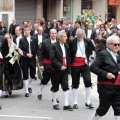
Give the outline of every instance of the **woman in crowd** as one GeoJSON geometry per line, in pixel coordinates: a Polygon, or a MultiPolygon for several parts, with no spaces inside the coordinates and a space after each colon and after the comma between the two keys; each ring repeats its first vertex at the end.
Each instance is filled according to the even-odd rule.
{"type": "Polygon", "coordinates": [[[21,71],[20,68],[19,64],[17,60],[19,59],[21,53],[22,56],[22,51],[18,48],[17,47],[15,43],[13,42],[12,35],[10,33],[6,33],[5,36],[6,39],[4,40],[1,48],[1,52],[3,57],[3,66],[4,64],[3,71],[2,86],[2,90],[6,92],[5,93],[4,97],[6,97],[7,99],[8,95],[11,95],[12,94],[12,90],[18,90],[23,88],[22,79],[21,71]]]}
{"type": "Polygon", "coordinates": [[[0,21],[0,30],[2,31],[2,35],[6,35],[4,34],[7,33],[7,30],[5,26],[3,21],[0,21]]]}

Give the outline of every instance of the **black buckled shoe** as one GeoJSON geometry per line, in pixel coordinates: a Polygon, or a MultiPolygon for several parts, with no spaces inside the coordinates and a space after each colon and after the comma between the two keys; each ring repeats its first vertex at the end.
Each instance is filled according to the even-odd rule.
{"type": "Polygon", "coordinates": [[[93,109],[94,108],[92,104],[90,102],[89,106],[87,103],[84,105],[90,109],[93,109]]]}
{"type": "Polygon", "coordinates": [[[29,93],[32,93],[32,88],[28,88],[29,93]]]}
{"type": "Polygon", "coordinates": [[[26,92],[25,97],[29,97],[29,93],[27,93],[26,92]]]}
{"type": "Polygon", "coordinates": [[[57,104],[55,105],[53,105],[53,109],[58,110],[60,110],[59,105],[57,104]]]}
{"type": "Polygon", "coordinates": [[[78,105],[76,104],[74,104],[73,107],[73,109],[78,109],[78,105]]]}
{"type": "MultiPolygon", "coordinates": [[[[58,104],[60,102],[57,98],[56,101],[58,104]]],[[[52,101],[53,103],[53,98],[52,101]]]]}
{"type": "Polygon", "coordinates": [[[1,105],[0,108],[1,109],[2,109],[1,105]]]}
{"type": "Polygon", "coordinates": [[[42,98],[42,94],[38,94],[38,99],[41,100],[42,98]]]}
{"type": "Polygon", "coordinates": [[[69,105],[67,106],[63,106],[63,110],[73,111],[73,107],[69,105]]]}

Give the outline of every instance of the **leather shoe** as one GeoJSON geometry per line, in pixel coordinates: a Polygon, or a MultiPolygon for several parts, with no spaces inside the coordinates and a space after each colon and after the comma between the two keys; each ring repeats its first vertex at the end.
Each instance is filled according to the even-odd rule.
{"type": "Polygon", "coordinates": [[[8,95],[4,95],[4,98],[8,98],[8,95]]]}
{"type": "Polygon", "coordinates": [[[32,88],[28,88],[29,93],[32,93],[32,88]]]}
{"type": "Polygon", "coordinates": [[[1,105],[0,108],[1,109],[2,109],[1,105]]]}
{"type": "Polygon", "coordinates": [[[38,94],[38,99],[41,100],[42,98],[42,94],[38,94]]]}
{"type": "Polygon", "coordinates": [[[76,104],[74,104],[73,107],[73,109],[78,109],[78,105],[76,104]]]}
{"type": "Polygon", "coordinates": [[[12,95],[12,91],[8,91],[9,95],[12,95]]]}
{"type": "Polygon", "coordinates": [[[60,110],[59,105],[57,104],[55,105],[53,105],[53,109],[58,110],[60,110]]]}
{"type": "Polygon", "coordinates": [[[27,93],[26,92],[25,97],[29,97],[29,93],[27,93]]]}
{"type": "Polygon", "coordinates": [[[37,80],[37,77],[35,77],[34,80],[37,80]]]}
{"type": "Polygon", "coordinates": [[[69,106],[63,106],[63,110],[73,111],[73,110],[72,106],[68,105],[69,106]]]}
{"type": "Polygon", "coordinates": [[[84,105],[90,109],[93,109],[94,108],[92,104],[91,103],[89,104],[85,103],[87,104],[84,105]]]}
{"type": "MultiPolygon", "coordinates": [[[[57,98],[56,101],[58,104],[60,102],[57,98]]],[[[52,101],[53,103],[53,98],[52,101]]]]}

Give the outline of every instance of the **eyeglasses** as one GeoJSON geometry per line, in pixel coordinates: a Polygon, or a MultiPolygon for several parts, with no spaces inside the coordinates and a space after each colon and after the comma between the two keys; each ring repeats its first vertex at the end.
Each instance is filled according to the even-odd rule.
{"type": "Polygon", "coordinates": [[[120,46],[120,44],[118,43],[109,43],[112,44],[115,46],[120,46]]]}

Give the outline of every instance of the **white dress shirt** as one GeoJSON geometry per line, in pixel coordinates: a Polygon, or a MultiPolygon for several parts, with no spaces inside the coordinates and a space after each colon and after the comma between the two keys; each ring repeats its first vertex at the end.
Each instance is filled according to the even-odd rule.
{"type": "MultiPolygon", "coordinates": [[[[62,48],[63,57],[67,58],[66,57],[65,47],[64,44],[60,44],[61,50],[62,48]]],[[[66,63],[66,58],[65,60],[65,65],[66,63]]]]}
{"type": "Polygon", "coordinates": [[[42,44],[42,35],[38,35],[38,46],[41,42],[42,44]]]}
{"type": "Polygon", "coordinates": [[[87,38],[91,38],[92,30],[87,30],[87,38]]]}
{"type": "Polygon", "coordinates": [[[21,37],[22,39],[22,35],[21,35],[17,37],[16,40],[17,47],[19,47],[19,41],[21,37]]]}
{"type": "Polygon", "coordinates": [[[31,49],[30,45],[31,37],[27,37],[27,38],[29,45],[29,53],[31,53],[31,49]]]}
{"type": "Polygon", "coordinates": [[[55,40],[50,39],[51,41],[51,43],[55,43],[56,42],[56,38],[55,40]]]}

